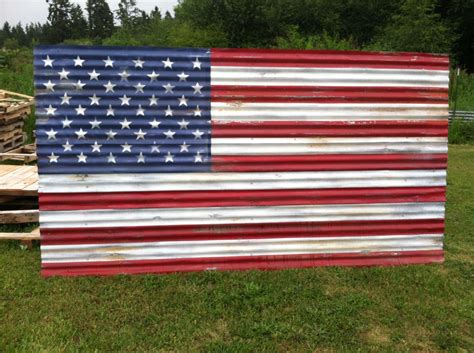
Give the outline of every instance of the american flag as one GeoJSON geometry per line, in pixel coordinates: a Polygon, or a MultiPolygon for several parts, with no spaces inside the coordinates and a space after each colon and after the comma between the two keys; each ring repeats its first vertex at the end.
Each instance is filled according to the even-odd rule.
{"type": "Polygon", "coordinates": [[[303,267],[325,265],[358,265],[420,263],[442,261],[447,140],[448,57],[442,55],[350,52],[225,49],[171,49],[138,47],[68,46],[39,46],[34,51],[38,154],[39,158],[42,267],[44,275],[112,274],[230,269],[303,267]]]}

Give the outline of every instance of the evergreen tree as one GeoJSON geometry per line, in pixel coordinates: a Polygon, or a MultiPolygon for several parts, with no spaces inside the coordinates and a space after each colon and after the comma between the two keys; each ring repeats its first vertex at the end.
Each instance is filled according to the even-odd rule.
{"type": "Polygon", "coordinates": [[[83,38],[87,36],[87,31],[88,25],[86,20],[83,14],[83,12],[80,6],[76,4],[72,6],[71,11],[71,20],[70,24],[71,30],[71,39],[74,39],[83,38]]]}
{"type": "Polygon", "coordinates": [[[155,6],[153,10],[150,13],[150,18],[153,19],[161,19],[162,15],[161,16],[161,12],[157,6],[155,6]]]}
{"type": "Polygon", "coordinates": [[[71,38],[71,12],[72,6],[69,0],[45,0],[49,4],[48,13],[48,19],[49,29],[47,34],[47,38],[50,43],[60,43],[67,39],[71,38]]]}
{"type": "Polygon", "coordinates": [[[120,7],[116,11],[116,15],[119,21],[120,21],[121,27],[127,29],[131,29],[141,21],[142,17],[141,10],[137,8],[136,4],[136,0],[120,0],[118,7],[120,7]]]}
{"type": "Polygon", "coordinates": [[[101,40],[111,36],[114,31],[114,21],[113,14],[108,4],[105,0],[88,0],[86,5],[86,9],[88,14],[89,36],[94,40],[101,40]]]}

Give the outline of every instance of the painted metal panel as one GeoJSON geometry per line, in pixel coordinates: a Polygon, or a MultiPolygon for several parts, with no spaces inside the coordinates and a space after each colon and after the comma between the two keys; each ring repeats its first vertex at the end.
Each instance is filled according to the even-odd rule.
{"type": "Polygon", "coordinates": [[[50,46],[35,50],[40,178],[40,217],[42,241],[42,271],[44,275],[109,275],[113,274],[236,269],[272,269],[336,265],[391,265],[443,262],[444,207],[446,182],[449,68],[448,56],[419,53],[393,53],[326,51],[230,49],[186,49],[50,46]]]}

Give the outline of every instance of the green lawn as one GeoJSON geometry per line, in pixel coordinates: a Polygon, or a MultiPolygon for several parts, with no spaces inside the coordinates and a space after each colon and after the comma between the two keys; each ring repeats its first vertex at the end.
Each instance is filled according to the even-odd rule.
{"type": "Polygon", "coordinates": [[[42,279],[39,274],[39,250],[21,250],[16,242],[0,242],[0,351],[38,352],[87,351],[206,351],[225,352],[260,351],[444,351],[474,352],[474,147],[450,146],[445,264],[386,268],[319,268],[299,270],[271,271],[225,272],[97,278],[86,277],[42,279]]]}

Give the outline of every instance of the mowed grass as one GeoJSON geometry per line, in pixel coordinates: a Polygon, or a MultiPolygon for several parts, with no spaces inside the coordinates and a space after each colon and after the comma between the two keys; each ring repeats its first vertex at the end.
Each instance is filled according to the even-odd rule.
{"type": "Polygon", "coordinates": [[[24,250],[15,242],[0,242],[0,351],[36,352],[107,351],[253,352],[314,351],[474,351],[474,146],[450,146],[446,238],[446,262],[441,265],[430,265],[374,268],[319,268],[299,270],[231,272],[184,273],[179,274],[105,277],[40,278],[40,249],[24,250]]]}

